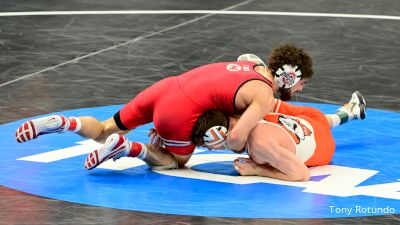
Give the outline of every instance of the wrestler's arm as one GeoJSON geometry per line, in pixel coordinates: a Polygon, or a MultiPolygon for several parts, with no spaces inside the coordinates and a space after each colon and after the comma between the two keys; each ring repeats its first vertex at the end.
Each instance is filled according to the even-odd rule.
{"type": "MultiPolygon", "coordinates": [[[[184,155],[180,155],[171,153],[163,147],[162,142],[154,128],[149,130],[148,136],[150,137],[150,139],[146,146],[148,150],[146,158],[143,159],[146,163],[154,169],[159,170],[174,169],[183,167],[187,163],[190,158],[192,154],[184,155]]],[[[187,151],[191,152],[192,147],[194,151],[194,146],[185,146],[187,151]]]]}
{"type": "Polygon", "coordinates": [[[169,152],[164,148],[159,146],[157,147],[153,145],[149,144],[146,145],[146,146],[148,150],[146,158],[142,159],[153,169],[158,170],[163,170],[181,168],[187,163],[191,156],[191,154],[189,155],[182,155],[174,154],[169,152]]]}
{"type": "Polygon", "coordinates": [[[307,181],[310,177],[310,173],[306,165],[294,154],[287,149],[283,147],[273,140],[272,140],[267,143],[263,141],[264,145],[262,146],[263,150],[258,149],[258,150],[252,158],[254,165],[246,164],[249,160],[245,160],[245,164],[235,161],[235,165],[242,169],[244,175],[252,175],[265,176],[283,180],[292,181],[307,181]]]}
{"type": "Polygon", "coordinates": [[[258,122],[262,117],[264,115],[272,111],[274,104],[274,99],[273,95],[272,90],[267,84],[261,81],[252,81],[252,84],[245,87],[241,87],[243,88],[238,95],[238,101],[244,102],[242,103],[248,106],[247,107],[240,118],[236,124],[228,134],[227,139],[227,143],[226,148],[236,151],[240,151],[244,148],[251,130],[254,129],[258,122]]]}

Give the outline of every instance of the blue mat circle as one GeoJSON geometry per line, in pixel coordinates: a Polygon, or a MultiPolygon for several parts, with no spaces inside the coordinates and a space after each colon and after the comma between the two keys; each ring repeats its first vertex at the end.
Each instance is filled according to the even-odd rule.
{"type": "MultiPolygon", "coordinates": [[[[366,120],[352,122],[332,130],[337,146],[332,164],[348,168],[356,168],[376,172],[355,187],[366,191],[346,196],[306,192],[304,187],[261,182],[242,184],[167,175],[152,171],[147,166],[143,165],[119,171],[106,169],[87,171],[83,169],[85,154],[46,163],[21,160],[21,158],[34,155],[77,146],[83,139],[76,134],[70,133],[46,135],[29,142],[20,144],[15,141],[15,131],[22,122],[31,118],[17,121],[0,126],[1,147],[0,156],[0,185],[28,193],[59,200],[118,209],[171,214],[220,217],[259,218],[320,218],[353,217],[396,214],[400,211],[400,201],[397,197],[400,190],[400,167],[398,161],[398,155],[400,151],[400,113],[370,109],[366,120]],[[387,196],[376,196],[388,192],[387,196]]],[[[192,166],[193,171],[210,174],[210,178],[214,174],[235,180],[238,176],[231,166],[231,161],[215,161],[192,166]]],[[[65,111],[59,113],[68,116],[81,116],[90,115],[104,121],[121,108],[121,105],[114,105],[65,111]]],[[[147,142],[147,130],[153,126],[149,124],[137,129],[128,135],[129,140],[147,142]]],[[[327,113],[334,113],[338,106],[325,104],[297,103],[297,104],[313,106],[327,113]]],[[[194,154],[194,158],[210,154],[210,158],[223,154],[232,154],[227,151],[217,153],[205,151],[194,154]]],[[[316,183],[326,180],[329,175],[312,177],[312,181],[316,183]]],[[[344,186],[347,181],[342,180],[344,186]]]]}

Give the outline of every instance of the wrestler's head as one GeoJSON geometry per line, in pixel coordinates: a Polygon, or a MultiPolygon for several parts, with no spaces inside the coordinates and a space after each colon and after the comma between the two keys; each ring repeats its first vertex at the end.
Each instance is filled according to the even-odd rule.
{"type": "Polygon", "coordinates": [[[280,99],[285,101],[290,99],[292,95],[298,92],[302,91],[304,86],[313,75],[312,60],[310,56],[302,49],[293,44],[285,44],[273,49],[268,60],[268,66],[274,76],[275,83],[279,89],[278,91],[280,99]]]}
{"type": "Polygon", "coordinates": [[[221,126],[227,128],[229,127],[229,121],[227,117],[221,112],[217,110],[209,110],[199,117],[194,128],[193,127],[192,136],[192,143],[196,145],[197,146],[206,146],[205,143],[204,139],[205,135],[210,128],[217,126],[221,126]]]}

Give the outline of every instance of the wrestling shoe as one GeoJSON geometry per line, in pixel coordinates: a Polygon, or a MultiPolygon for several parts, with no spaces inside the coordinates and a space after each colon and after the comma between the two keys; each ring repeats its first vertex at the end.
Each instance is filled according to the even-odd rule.
{"type": "Polygon", "coordinates": [[[128,156],[132,146],[132,143],[123,136],[118,134],[111,134],[107,139],[104,144],[101,148],[90,153],[87,157],[85,161],[84,168],[88,170],[94,169],[95,168],[102,163],[112,158],[112,159],[116,160],[124,156],[128,156]]]}
{"type": "MultiPolygon", "coordinates": [[[[355,91],[352,95],[352,96],[349,102],[344,104],[344,105],[337,110],[336,113],[342,119],[346,120],[345,117],[349,117],[348,118],[347,120],[361,119],[362,120],[366,118],[366,102],[364,98],[360,92],[359,91],[355,91]]],[[[343,121],[346,122],[348,122],[347,121],[343,121]]]]}
{"type": "Polygon", "coordinates": [[[28,141],[36,138],[41,135],[45,134],[54,133],[60,133],[66,131],[70,128],[71,122],[69,119],[61,115],[53,115],[49,116],[40,118],[28,121],[22,124],[17,130],[15,134],[16,140],[20,143],[28,141]]]}

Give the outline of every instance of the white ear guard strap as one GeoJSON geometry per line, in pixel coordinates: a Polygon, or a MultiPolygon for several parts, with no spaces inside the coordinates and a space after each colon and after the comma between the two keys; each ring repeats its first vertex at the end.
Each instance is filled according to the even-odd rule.
{"type": "Polygon", "coordinates": [[[280,88],[290,88],[297,84],[301,79],[302,74],[300,70],[299,71],[298,66],[294,66],[287,64],[285,64],[275,72],[275,81],[280,88]]]}

